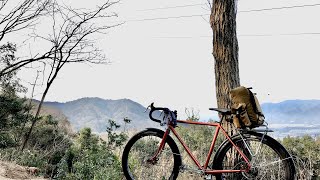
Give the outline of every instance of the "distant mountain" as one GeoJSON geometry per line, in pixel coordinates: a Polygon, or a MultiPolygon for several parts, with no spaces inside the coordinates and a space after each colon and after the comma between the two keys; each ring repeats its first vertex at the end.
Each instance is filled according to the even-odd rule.
{"type": "Polygon", "coordinates": [[[320,124],[320,100],[289,100],[278,103],[266,103],[262,104],[263,113],[265,114],[266,118],[270,123],[283,124],[320,124]]]}
{"type": "MultiPolygon", "coordinates": [[[[55,102],[45,102],[44,105],[50,109],[49,106],[53,109],[59,109],[68,119],[75,132],[84,127],[90,127],[96,132],[105,132],[108,119],[114,120],[121,125],[121,129],[124,128],[123,118],[128,118],[133,121],[125,127],[128,129],[142,129],[148,127],[157,127],[159,125],[150,120],[148,116],[149,111],[145,112],[146,108],[140,104],[129,99],[109,100],[98,98],[83,98],[65,103],[55,102]]],[[[271,128],[276,129],[279,136],[294,135],[313,134],[315,135],[320,134],[320,100],[290,100],[277,103],[266,103],[262,104],[262,109],[271,128]]]]}
{"type": "Polygon", "coordinates": [[[314,136],[320,136],[320,100],[288,100],[278,103],[268,103],[262,104],[262,108],[264,113],[266,117],[266,121],[269,123],[269,127],[275,131],[273,135],[280,138],[288,136],[302,136],[306,134],[314,136]]]}
{"type": "Polygon", "coordinates": [[[149,119],[148,114],[149,111],[145,112],[147,108],[133,101],[128,99],[112,100],[107,100],[99,98],[83,98],[65,103],[53,102],[44,102],[45,106],[52,107],[56,108],[62,111],[67,117],[75,131],[77,131],[84,127],[88,127],[92,128],[96,132],[106,132],[107,121],[110,119],[114,120],[124,128],[124,123],[123,119],[128,118],[133,121],[125,128],[135,129],[139,129],[147,127],[155,126],[155,123],[149,119]]]}
{"type": "MultiPolygon", "coordinates": [[[[59,121],[58,122],[58,126],[61,128],[65,129],[66,131],[67,132],[71,134],[74,133],[73,130],[72,126],[68,120],[68,119],[64,113],[58,108],[56,108],[52,106],[46,106],[46,104],[45,103],[41,109],[40,115],[44,116],[49,115],[53,116],[55,120],[59,121]]],[[[34,114],[36,113],[36,109],[35,108],[38,106],[39,102],[40,101],[34,100],[33,99],[33,103],[34,109],[33,110],[32,110],[34,114]]]]}

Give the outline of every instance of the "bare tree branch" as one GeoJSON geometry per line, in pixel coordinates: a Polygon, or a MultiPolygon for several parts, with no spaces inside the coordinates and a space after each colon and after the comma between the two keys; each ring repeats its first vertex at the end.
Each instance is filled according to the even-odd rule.
{"type": "MultiPolygon", "coordinates": [[[[24,149],[34,126],[39,116],[43,102],[52,84],[58,75],[60,71],[66,64],[77,63],[87,63],[100,64],[107,63],[105,56],[99,48],[95,44],[94,35],[98,35],[105,34],[108,29],[118,26],[119,24],[107,25],[100,21],[109,18],[117,17],[116,13],[106,11],[109,7],[117,3],[108,1],[100,6],[93,10],[83,9],[75,9],[64,4],[60,4],[55,0],[23,0],[10,9],[9,5],[12,1],[6,0],[0,1],[0,43],[7,34],[23,30],[29,28],[34,28],[30,36],[36,42],[43,42],[50,47],[46,50],[42,48],[43,52],[38,52],[33,57],[31,52],[29,58],[15,58],[4,62],[0,61],[0,77],[1,77],[16,71],[23,67],[33,66],[34,63],[42,63],[44,69],[48,71],[45,83],[46,87],[43,93],[30,129],[26,136],[22,149],[24,149]],[[42,20],[46,19],[52,27],[50,32],[40,32],[36,32],[36,26],[40,19],[42,20]],[[52,68],[45,68],[47,64],[52,68]]],[[[6,46],[0,46],[0,54],[2,49],[6,46]]]]}
{"type": "Polygon", "coordinates": [[[43,55],[41,60],[45,60],[51,67],[49,74],[47,78],[46,87],[40,102],[34,119],[31,125],[31,127],[27,135],[23,144],[22,150],[24,149],[38,117],[44,100],[52,84],[58,75],[60,71],[66,64],[73,63],[91,63],[98,64],[107,63],[105,57],[100,49],[95,46],[95,41],[91,39],[93,35],[104,33],[109,29],[117,26],[121,24],[109,25],[104,25],[96,22],[96,20],[107,18],[117,17],[116,13],[109,13],[105,11],[116,2],[107,2],[93,10],[77,10],[67,6],[55,3],[52,12],[52,18],[53,22],[52,27],[52,34],[46,37],[35,34],[32,35],[36,38],[47,41],[53,47],[43,55]]]}
{"type": "Polygon", "coordinates": [[[8,5],[9,0],[6,0],[1,4],[0,9],[0,42],[4,37],[5,35],[29,27],[33,26],[39,18],[40,17],[46,14],[46,9],[50,8],[51,0],[25,0],[17,5],[13,8],[9,10],[5,10],[8,5]]]}

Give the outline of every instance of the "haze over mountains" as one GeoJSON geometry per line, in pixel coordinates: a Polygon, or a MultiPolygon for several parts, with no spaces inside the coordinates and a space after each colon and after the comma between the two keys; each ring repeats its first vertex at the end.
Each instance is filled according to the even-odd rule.
{"type": "Polygon", "coordinates": [[[307,134],[314,136],[320,135],[320,100],[289,100],[278,103],[268,103],[262,104],[262,108],[265,115],[267,121],[272,129],[276,129],[274,134],[278,137],[284,137],[289,135],[292,136],[301,136],[307,134]]]}
{"type": "Polygon", "coordinates": [[[280,124],[320,124],[320,100],[288,100],[278,103],[266,103],[262,104],[262,108],[267,117],[267,119],[270,119],[270,122],[280,124]]]}
{"type": "MultiPolygon", "coordinates": [[[[65,103],[53,102],[45,102],[45,106],[58,109],[67,117],[75,131],[77,131],[84,127],[90,127],[96,132],[105,132],[108,119],[113,119],[124,128],[124,124],[123,119],[127,117],[133,121],[125,127],[128,129],[142,129],[148,127],[157,127],[160,126],[150,120],[148,116],[149,111],[145,112],[147,109],[140,104],[129,99],[111,100],[107,100],[99,98],[83,98],[65,103]]],[[[278,103],[268,103],[262,104],[262,108],[267,120],[267,121],[272,128],[278,129],[280,136],[291,135],[297,135],[310,134],[315,135],[320,134],[320,100],[289,100],[278,103]]]]}
{"type": "Polygon", "coordinates": [[[110,119],[114,120],[124,128],[124,118],[128,118],[133,121],[125,127],[127,128],[134,129],[141,129],[146,127],[150,127],[156,125],[154,122],[149,119],[148,114],[149,111],[146,112],[146,108],[139,104],[133,101],[128,99],[112,100],[107,100],[99,98],[82,98],[77,100],[71,101],[65,103],[53,102],[45,102],[45,106],[56,108],[60,110],[67,116],[75,131],[77,131],[84,127],[90,127],[93,131],[98,132],[105,132],[108,120],[110,119]]]}

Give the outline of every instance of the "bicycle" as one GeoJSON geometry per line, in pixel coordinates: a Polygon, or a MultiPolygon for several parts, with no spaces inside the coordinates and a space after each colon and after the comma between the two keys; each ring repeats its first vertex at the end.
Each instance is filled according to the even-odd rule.
{"type": "Polygon", "coordinates": [[[230,109],[209,108],[222,114],[219,122],[201,122],[182,120],[176,120],[176,112],[171,111],[167,108],[159,107],[154,107],[152,102],[149,114],[150,119],[161,124],[162,126],[167,125],[166,131],[154,128],[148,128],[136,134],[129,140],[124,149],[122,157],[122,166],[125,177],[129,180],[134,179],[168,179],[172,180],[176,179],[181,171],[189,170],[182,162],[182,156],[176,143],[170,135],[171,131],[195,164],[199,173],[206,179],[222,179],[278,179],[291,180],[295,178],[295,166],[292,158],[285,148],[279,142],[266,134],[271,131],[264,125],[265,129],[244,129],[238,130],[237,134],[230,137],[222,126],[223,120],[232,121],[229,117],[232,114],[230,109]],[[201,165],[198,159],[193,155],[188,146],[183,140],[175,129],[177,124],[186,124],[208,126],[212,126],[216,128],[207,157],[203,165],[201,165]],[[215,154],[211,164],[210,161],[219,131],[227,138],[221,144],[215,154]],[[154,112],[162,112],[164,116],[162,120],[153,117],[154,112]]]}

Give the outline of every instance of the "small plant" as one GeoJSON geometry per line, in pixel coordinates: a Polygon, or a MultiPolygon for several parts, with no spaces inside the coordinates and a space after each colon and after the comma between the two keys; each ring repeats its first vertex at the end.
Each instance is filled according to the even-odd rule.
{"type": "Polygon", "coordinates": [[[119,147],[123,146],[124,142],[127,140],[128,136],[123,132],[118,133],[116,132],[120,127],[120,125],[116,124],[117,123],[113,120],[110,120],[109,118],[108,123],[107,130],[108,136],[108,140],[107,144],[109,149],[113,149],[113,150],[119,147]]]}

